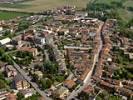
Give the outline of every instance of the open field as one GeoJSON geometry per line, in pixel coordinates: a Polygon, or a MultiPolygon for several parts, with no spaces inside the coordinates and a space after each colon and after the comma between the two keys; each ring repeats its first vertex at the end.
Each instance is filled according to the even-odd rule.
{"type": "Polygon", "coordinates": [[[31,6],[30,5],[26,5],[18,3],[14,4],[6,3],[0,3],[0,7],[9,8],[15,8],[19,9],[22,8],[20,9],[27,7],[31,6]]]}
{"type": "Polygon", "coordinates": [[[60,7],[64,5],[69,5],[74,6],[74,5],[79,8],[85,8],[87,3],[91,0],[30,0],[30,1],[19,3],[21,4],[10,4],[6,5],[8,4],[2,5],[0,5],[0,7],[12,8],[16,8],[20,10],[19,11],[33,12],[37,12],[49,9],[60,7]],[[23,7],[24,6],[26,7],[23,7]]]}
{"type": "Polygon", "coordinates": [[[0,11],[0,20],[6,20],[14,18],[20,16],[24,16],[29,14],[15,12],[10,12],[0,11]]]}
{"type": "Polygon", "coordinates": [[[125,1],[121,0],[94,0],[94,3],[99,4],[104,4],[111,5],[112,2],[122,2],[122,3],[124,7],[123,8],[119,8],[118,6],[117,11],[122,19],[125,21],[127,21],[133,18],[133,12],[128,10],[127,11],[127,7],[133,7],[133,0],[123,0],[125,1]]]}

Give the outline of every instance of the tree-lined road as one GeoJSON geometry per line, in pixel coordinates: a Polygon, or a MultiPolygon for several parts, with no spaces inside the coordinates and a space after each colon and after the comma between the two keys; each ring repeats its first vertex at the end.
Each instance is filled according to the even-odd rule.
{"type": "Polygon", "coordinates": [[[30,83],[33,88],[45,99],[43,100],[53,100],[51,99],[50,98],[46,96],[45,92],[41,90],[40,89],[36,83],[31,81],[32,80],[31,77],[27,76],[27,75],[24,70],[19,67],[19,65],[17,65],[14,61],[14,66],[17,70],[25,79],[26,80],[30,83]]]}

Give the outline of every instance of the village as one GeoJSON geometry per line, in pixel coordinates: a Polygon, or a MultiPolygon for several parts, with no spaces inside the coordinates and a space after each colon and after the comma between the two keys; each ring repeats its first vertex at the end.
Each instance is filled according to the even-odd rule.
{"type": "Polygon", "coordinates": [[[87,100],[94,100],[101,93],[105,91],[118,97],[122,100],[129,100],[133,99],[133,80],[132,72],[130,69],[133,65],[133,40],[123,36],[118,32],[114,32],[117,27],[117,19],[108,19],[104,22],[96,18],[89,18],[87,12],[80,11],[76,11],[74,7],[65,6],[54,10],[43,12],[42,14],[30,15],[32,16],[17,17],[17,18],[5,21],[5,20],[0,21],[0,87],[0,100],[17,100],[18,97],[28,98],[34,96],[38,97],[41,100],[83,100],[84,96],[86,96],[87,100]],[[5,78],[3,82],[1,79],[3,78],[3,74],[5,78]],[[128,77],[124,79],[125,75],[128,77]]]}

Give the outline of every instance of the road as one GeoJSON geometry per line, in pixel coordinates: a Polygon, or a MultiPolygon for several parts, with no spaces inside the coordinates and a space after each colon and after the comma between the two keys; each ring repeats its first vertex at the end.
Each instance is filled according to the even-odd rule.
{"type": "Polygon", "coordinates": [[[67,97],[67,100],[71,100],[73,98],[79,94],[77,93],[80,93],[89,83],[90,85],[91,79],[91,77],[93,72],[95,68],[95,66],[98,60],[101,49],[102,51],[103,44],[101,35],[102,33],[102,28],[104,24],[105,23],[102,23],[97,33],[98,35],[99,45],[97,51],[94,56],[92,67],[90,71],[87,75],[84,81],[82,86],[78,89],[77,90],[73,90],[71,94],[67,97]]]}
{"type": "Polygon", "coordinates": [[[52,99],[46,96],[45,92],[39,89],[38,85],[34,82],[30,81],[33,80],[28,76],[27,75],[24,70],[23,70],[18,66],[20,65],[17,65],[14,61],[14,66],[17,70],[25,79],[26,80],[30,83],[33,88],[44,98],[46,98],[43,100],[52,100],[52,99]]]}
{"type": "Polygon", "coordinates": [[[87,50],[92,49],[92,47],[84,47],[72,46],[64,46],[64,49],[74,49],[87,50]]]}

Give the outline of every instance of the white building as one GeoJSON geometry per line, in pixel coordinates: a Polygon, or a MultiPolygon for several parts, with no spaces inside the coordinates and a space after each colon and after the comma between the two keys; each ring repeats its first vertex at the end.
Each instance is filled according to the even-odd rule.
{"type": "Polygon", "coordinates": [[[3,27],[0,27],[0,31],[3,31],[3,27]]]}
{"type": "Polygon", "coordinates": [[[6,38],[1,40],[0,41],[0,45],[4,45],[12,41],[11,40],[10,38],[6,38]]]}

